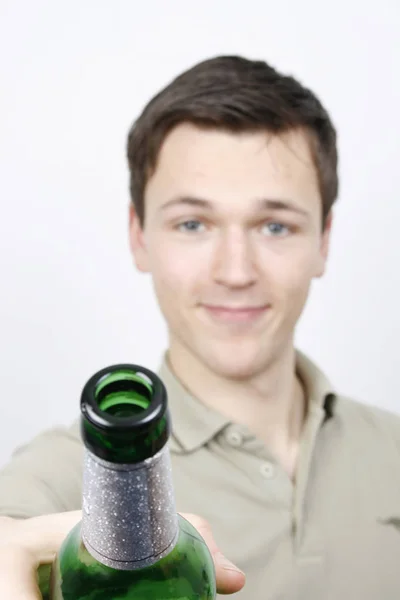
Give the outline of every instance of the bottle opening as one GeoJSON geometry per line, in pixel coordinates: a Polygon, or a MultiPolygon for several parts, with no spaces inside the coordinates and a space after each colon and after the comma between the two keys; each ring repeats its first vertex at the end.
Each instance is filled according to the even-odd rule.
{"type": "Polygon", "coordinates": [[[131,418],[139,415],[149,407],[153,396],[153,387],[150,379],[142,373],[125,370],[118,370],[106,376],[96,385],[95,392],[96,401],[99,409],[106,414],[121,418],[131,418]]]}
{"type": "Polygon", "coordinates": [[[130,464],[142,462],[159,452],[167,443],[170,433],[170,421],[167,400],[167,393],[164,385],[160,378],[150,370],[140,365],[126,363],[109,366],[98,371],[86,382],[81,395],[81,430],[83,442],[88,450],[94,455],[109,462],[124,464],[130,464]]]}

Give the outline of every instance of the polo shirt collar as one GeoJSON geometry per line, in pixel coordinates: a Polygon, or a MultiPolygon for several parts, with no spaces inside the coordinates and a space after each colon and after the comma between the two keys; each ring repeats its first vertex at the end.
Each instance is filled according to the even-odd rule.
{"type": "Polygon", "coordinates": [[[168,361],[167,353],[165,353],[160,367],[158,373],[163,382],[166,387],[168,395],[168,403],[172,418],[173,435],[184,449],[189,452],[194,450],[199,447],[204,445],[213,438],[230,423],[229,419],[218,412],[207,406],[194,397],[183,385],[173,373],[168,361]]]}
{"type": "Polygon", "coordinates": [[[334,415],[334,411],[337,398],[335,390],[327,377],[312,360],[299,350],[296,350],[296,369],[298,376],[302,382],[306,393],[308,404],[308,410],[319,412],[322,410],[325,414],[325,418],[328,419],[334,415]]]}
{"type": "MultiPolygon", "coordinates": [[[[227,426],[231,424],[230,420],[215,410],[207,406],[194,397],[183,385],[174,374],[169,364],[167,352],[165,351],[158,372],[167,389],[169,406],[172,417],[173,435],[185,451],[189,452],[203,446],[227,426]]],[[[325,413],[326,418],[333,416],[334,406],[336,398],[333,388],[324,373],[304,354],[296,349],[296,366],[297,372],[304,385],[308,400],[308,408],[311,413],[325,413]]]]}

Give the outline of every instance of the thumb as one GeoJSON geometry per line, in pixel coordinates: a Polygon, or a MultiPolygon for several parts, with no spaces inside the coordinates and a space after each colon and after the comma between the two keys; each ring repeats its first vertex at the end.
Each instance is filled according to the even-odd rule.
{"type": "Polygon", "coordinates": [[[40,564],[51,563],[62,542],[71,529],[79,520],[81,516],[80,510],[68,513],[56,514],[19,520],[6,517],[0,517],[0,599],[37,600],[41,597],[38,586],[37,569],[40,564]]]}
{"type": "Polygon", "coordinates": [[[181,513],[181,516],[188,520],[197,530],[203,538],[207,545],[213,558],[216,572],[217,586],[217,592],[220,594],[231,594],[237,592],[242,589],[245,583],[245,574],[235,565],[225,557],[218,547],[214,539],[209,523],[205,520],[197,515],[184,513],[181,513]]]}
{"type": "Polygon", "coordinates": [[[30,518],[26,520],[17,522],[20,529],[19,536],[21,545],[25,550],[31,554],[37,564],[47,563],[51,562],[58,551],[62,543],[73,527],[80,521],[82,514],[80,510],[67,512],[51,514],[30,518]]]}

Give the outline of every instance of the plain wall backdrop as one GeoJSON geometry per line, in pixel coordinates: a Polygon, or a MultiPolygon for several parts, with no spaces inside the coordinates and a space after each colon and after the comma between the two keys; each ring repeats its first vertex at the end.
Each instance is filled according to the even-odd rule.
{"type": "Polygon", "coordinates": [[[264,59],[314,89],[330,111],[339,133],[341,192],[336,209],[332,246],[327,275],[315,284],[297,333],[297,345],[319,363],[338,389],[361,400],[400,412],[399,306],[400,140],[400,4],[398,0],[340,0],[331,3],[318,0],[204,0],[200,2],[152,0],[0,0],[0,103],[1,293],[0,298],[1,344],[0,465],[7,461],[13,449],[47,427],[71,422],[79,413],[80,388],[94,371],[113,362],[133,361],[156,369],[167,340],[165,328],[158,311],[149,277],[137,273],[129,253],[127,236],[128,182],[125,148],[127,130],[149,98],[181,71],[201,60],[217,54],[237,54],[264,59]]]}

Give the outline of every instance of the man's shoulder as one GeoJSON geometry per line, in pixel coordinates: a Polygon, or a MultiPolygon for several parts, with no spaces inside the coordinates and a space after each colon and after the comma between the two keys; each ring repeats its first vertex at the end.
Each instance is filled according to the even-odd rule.
{"type": "Polygon", "coordinates": [[[343,427],[350,428],[354,437],[362,437],[379,441],[385,439],[390,443],[396,443],[400,452],[400,414],[397,413],[387,408],[365,403],[358,399],[343,395],[337,395],[335,411],[343,427]]]}

